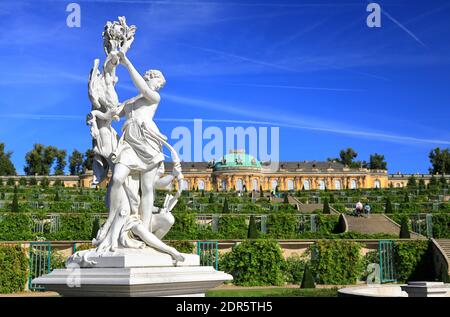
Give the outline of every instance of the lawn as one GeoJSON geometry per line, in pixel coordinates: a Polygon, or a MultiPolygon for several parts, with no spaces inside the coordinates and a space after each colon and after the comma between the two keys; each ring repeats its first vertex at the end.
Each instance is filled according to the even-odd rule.
{"type": "Polygon", "coordinates": [[[213,290],[207,291],[206,296],[209,297],[337,297],[337,288],[329,289],[311,289],[289,288],[267,288],[265,289],[227,289],[213,290]]]}

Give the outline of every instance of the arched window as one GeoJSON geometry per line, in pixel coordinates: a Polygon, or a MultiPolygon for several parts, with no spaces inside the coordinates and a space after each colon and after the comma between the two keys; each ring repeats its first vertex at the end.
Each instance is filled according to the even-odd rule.
{"type": "Polygon", "coordinates": [[[294,190],[294,181],[290,179],[289,179],[287,183],[287,188],[289,191],[294,190]]]}
{"type": "Polygon", "coordinates": [[[205,182],[203,180],[199,180],[198,183],[198,189],[200,190],[204,190],[205,188],[205,182]]]}
{"type": "Polygon", "coordinates": [[[356,189],[357,187],[357,181],[353,179],[354,180],[351,180],[350,188],[352,189],[356,189]]]}
{"type": "Polygon", "coordinates": [[[321,190],[325,190],[326,187],[325,182],[324,180],[320,180],[319,183],[319,189],[321,190]]]}
{"type": "Polygon", "coordinates": [[[253,179],[252,182],[252,190],[258,191],[259,190],[258,185],[258,181],[257,179],[253,179]]]}
{"type": "Polygon", "coordinates": [[[401,183],[396,183],[395,187],[400,188],[401,187],[401,183]]]}
{"type": "Polygon", "coordinates": [[[341,188],[341,181],[339,180],[335,180],[335,188],[336,190],[340,190],[341,188]]]}
{"type": "Polygon", "coordinates": [[[182,180],[181,185],[182,190],[189,190],[189,182],[186,180],[182,180]]]}
{"type": "Polygon", "coordinates": [[[275,190],[278,185],[278,184],[277,180],[272,180],[272,190],[275,190]]]}
{"type": "Polygon", "coordinates": [[[310,182],[307,180],[306,179],[303,183],[303,189],[306,190],[310,190],[310,182]]]}
{"type": "Polygon", "coordinates": [[[226,191],[227,189],[227,183],[225,179],[223,179],[222,182],[222,191],[226,191]]]}
{"type": "Polygon", "coordinates": [[[381,188],[381,182],[379,180],[375,180],[374,184],[374,188],[381,188]]]}
{"type": "Polygon", "coordinates": [[[238,191],[242,191],[243,189],[243,180],[241,179],[237,179],[236,184],[236,190],[238,191]]]}

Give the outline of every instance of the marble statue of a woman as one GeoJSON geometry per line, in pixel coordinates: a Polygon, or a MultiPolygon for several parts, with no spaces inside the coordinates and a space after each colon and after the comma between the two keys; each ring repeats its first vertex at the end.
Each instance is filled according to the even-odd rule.
{"type": "Polygon", "coordinates": [[[108,218],[93,241],[96,250],[76,254],[68,260],[90,264],[86,259],[88,255],[101,255],[121,249],[131,248],[136,249],[148,246],[169,255],[176,261],[184,261],[182,254],[161,241],[174,222],[171,212],[181,193],[181,185],[175,196],[167,194],[163,208],[156,208],[154,204],[156,188],[168,188],[174,180],[180,182],[183,177],[179,158],[175,150],[166,142],[167,138],[161,134],[153,119],[161,98],[158,92],[165,84],[165,78],[159,70],[150,70],[141,76],[126,55],[133,41],[136,27],[127,25],[124,17],[119,17],[119,22],[108,22],[103,33],[105,51],[107,58],[101,73],[97,69],[99,61],[95,61],[89,82],[89,94],[93,109],[88,116],[88,121],[94,141],[94,151],[97,157],[94,166],[97,183],[106,177],[109,167],[113,170],[106,199],[109,212],[108,218]],[[138,95],[120,104],[114,87],[118,80],[115,74],[116,68],[120,63],[127,69],[134,84],[138,90],[138,95]],[[164,176],[163,153],[162,146],[169,148],[174,164],[172,175],[164,176]],[[111,125],[112,120],[120,120],[120,116],[126,118],[120,139],[111,125]]]}

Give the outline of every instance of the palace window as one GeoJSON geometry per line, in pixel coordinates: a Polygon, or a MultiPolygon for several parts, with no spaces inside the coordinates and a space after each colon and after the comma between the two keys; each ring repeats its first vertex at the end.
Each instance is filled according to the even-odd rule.
{"type": "Polygon", "coordinates": [[[223,180],[222,181],[222,191],[226,191],[227,189],[227,183],[225,179],[223,180]]]}
{"type": "Polygon", "coordinates": [[[242,191],[243,189],[243,180],[241,179],[237,179],[236,184],[236,190],[238,191],[242,191]]]}
{"type": "Polygon", "coordinates": [[[258,185],[258,181],[257,179],[253,179],[252,182],[252,189],[256,191],[257,191],[259,190],[258,185]]]}
{"type": "Polygon", "coordinates": [[[336,180],[335,183],[335,188],[336,190],[340,190],[342,187],[341,185],[341,181],[340,180],[336,180]]]}
{"type": "Polygon", "coordinates": [[[289,179],[287,183],[287,187],[289,188],[287,188],[290,192],[290,190],[294,190],[294,181],[290,179],[289,179]]]}
{"type": "Polygon", "coordinates": [[[189,182],[186,180],[182,180],[181,185],[182,190],[189,190],[189,182]]]}
{"type": "Polygon", "coordinates": [[[303,189],[306,190],[310,190],[310,182],[307,180],[303,182],[303,189]]]}
{"type": "Polygon", "coordinates": [[[381,188],[381,182],[379,180],[375,180],[374,184],[374,188],[381,188]]]}
{"type": "Polygon", "coordinates": [[[198,185],[198,189],[200,190],[204,190],[205,188],[205,184],[203,180],[199,180],[198,185]]]}
{"type": "Polygon", "coordinates": [[[320,180],[319,183],[319,189],[321,190],[325,190],[326,187],[325,182],[324,180],[320,180]]]}
{"type": "Polygon", "coordinates": [[[277,180],[272,180],[272,190],[276,190],[276,188],[278,185],[278,184],[277,180]]]}
{"type": "Polygon", "coordinates": [[[357,187],[357,181],[353,179],[354,180],[351,180],[350,188],[352,189],[356,189],[357,187]]]}

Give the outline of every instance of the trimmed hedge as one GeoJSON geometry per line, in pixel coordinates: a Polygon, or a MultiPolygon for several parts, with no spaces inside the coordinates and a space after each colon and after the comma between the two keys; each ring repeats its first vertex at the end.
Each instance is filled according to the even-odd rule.
{"type": "Polygon", "coordinates": [[[360,243],[350,241],[328,240],[319,240],[315,245],[311,246],[310,251],[312,253],[311,264],[311,269],[316,277],[316,281],[321,284],[341,285],[348,284],[355,284],[362,275],[364,271],[364,261],[360,251],[362,247],[360,243]]]}
{"type": "Polygon", "coordinates": [[[20,248],[22,247],[18,245],[16,246],[0,246],[0,293],[10,293],[19,292],[24,290],[27,279],[27,270],[29,262],[24,249],[20,248]]]}
{"type": "Polygon", "coordinates": [[[270,240],[264,240],[258,239],[256,240],[247,240],[234,247],[232,251],[221,256],[220,263],[220,269],[233,275],[233,284],[238,285],[247,286],[284,285],[284,271],[283,273],[284,259],[279,245],[276,241],[270,240]]]}

